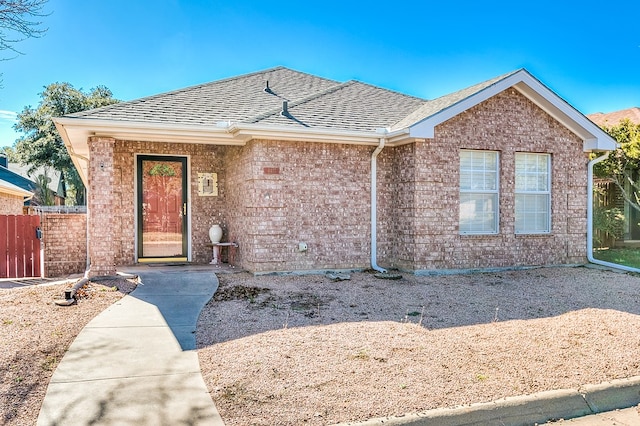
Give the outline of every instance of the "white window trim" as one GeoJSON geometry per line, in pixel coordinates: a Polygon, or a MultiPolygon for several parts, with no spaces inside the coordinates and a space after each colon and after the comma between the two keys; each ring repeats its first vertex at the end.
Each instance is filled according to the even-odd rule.
{"type": "MultiPolygon", "coordinates": [[[[496,208],[494,220],[494,226],[495,230],[486,232],[478,231],[464,231],[460,229],[460,220],[458,217],[459,235],[498,235],[500,231],[499,227],[500,221],[500,163],[500,152],[492,150],[464,149],[460,149],[461,152],[472,152],[493,153],[496,157],[496,168],[495,172],[496,190],[474,190],[462,189],[461,185],[459,185],[459,193],[461,194],[465,193],[472,194],[490,194],[495,195],[495,208],[496,208]]],[[[458,169],[460,174],[462,172],[459,161],[458,169]]],[[[459,200],[458,206],[460,209],[460,198],[459,200]]]]}
{"type": "MultiPolygon", "coordinates": [[[[546,235],[551,234],[552,199],[551,194],[552,187],[551,185],[552,181],[551,176],[552,172],[551,165],[551,154],[547,153],[525,152],[518,152],[515,154],[528,154],[541,155],[547,157],[547,191],[531,191],[514,189],[514,196],[521,195],[546,195],[548,199],[547,224],[547,231],[518,231],[515,227],[515,217],[516,215],[514,202],[514,233],[517,235],[546,235]]],[[[517,171],[514,164],[514,181],[517,174],[517,171]]]]}

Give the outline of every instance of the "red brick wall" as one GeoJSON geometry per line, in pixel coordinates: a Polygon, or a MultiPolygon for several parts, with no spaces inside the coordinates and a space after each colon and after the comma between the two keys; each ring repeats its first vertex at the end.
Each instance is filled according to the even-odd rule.
{"type": "Polygon", "coordinates": [[[44,277],[64,277],[73,274],[79,274],[84,273],[86,266],[86,214],[60,214],[48,213],[41,216],[42,243],[44,250],[44,277]]]}
{"type": "Polygon", "coordinates": [[[228,156],[229,183],[233,188],[229,200],[229,209],[232,215],[231,225],[235,234],[239,235],[242,266],[254,272],[331,269],[363,268],[369,265],[370,228],[369,197],[370,186],[369,177],[371,147],[345,145],[261,140],[251,142],[233,156],[228,156]],[[297,248],[300,242],[306,243],[309,250],[302,252],[297,248]]]}
{"type": "Polygon", "coordinates": [[[89,183],[88,194],[88,202],[90,242],[89,253],[91,260],[91,276],[100,275],[113,275],[116,271],[115,250],[119,240],[119,224],[113,215],[117,210],[115,191],[119,189],[115,184],[114,161],[114,150],[115,140],[111,138],[92,137],[88,140],[91,161],[89,166],[88,179],[89,183]]]}
{"type": "Polygon", "coordinates": [[[191,211],[191,246],[193,261],[197,263],[206,263],[211,261],[211,249],[205,246],[209,242],[208,231],[211,226],[216,223],[221,225],[224,231],[223,240],[229,239],[226,203],[227,189],[224,157],[229,150],[238,150],[238,147],[215,146],[196,144],[163,143],[128,141],[117,140],[114,147],[114,180],[113,201],[115,208],[113,212],[114,229],[115,261],[118,265],[134,264],[136,257],[135,237],[136,221],[135,213],[136,193],[135,171],[136,167],[135,154],[188,156],[189,178],[189,196],[191,211]],[[213,173],[217,173],[218,181],[218,197],[198,196],[198,173],[213,173]]]}
{"type": "Polygon", "coordinates": [[[21,196],[17,196],[8,194],[0,193],[0,215],[22,215],[23,213],[24,198],[21,196]]]}
{"type": "MultiPolygon", "coordinates": [[[[401,172],[395,183],[391,198],[397,207],[388,225],[396,231],[392,238],[396,253],[387,260],[389,264],[416,270],[483,268],[528,265],[579,263],[586,261],[586,167],[588,158],[582,151],[582,141],[513,88],[501,93],[442,124],[437,126],[434,139],[416,143],[413,148],[414,156],[397,156],[396,161],[408,161],[406,179],[401,172]],[[499,234],[488,236],[460,235],[458,229],[459,201],[459,149],[484,149],[500,151],[500,215],[499,234]],[[533,152],[552,154],[552,232],[548,235],[514,235],[514,206],[515,152],[533,152]],[[406,243],[410,244],[415,241],[413,262],[410,252],[403,248],[406,243]],[[415,223],[409,227],[403,218],[407,217],[415,223]]],[[[403,168],[394,165],[397,174],[403,168]]],[[[406,152],[410,147],[400,147],[406,152]]]]}
{"type": "MultiPolygon", "coordinates": [[[[584,262],[586,253],[586,156],[582,151],[582,141],[515,90],[509,89],[436,127],[435,138],[396,147],[386,147],[378,156],[378,264],[412,270],[457,269],[584,262]],[[460,148],[496,150],[500,152],[500,234],[493,236],[463,236],[458,233],[459,191],[459,152],[460,148]],[[531,236],[514,234],[514,156],[517,151],[543,152],[552,154],[552,234],[531,236]]],[[[214,222],[222,225],[225,239],[239,242],[237,264],[253,272],[363,268],[370,266],[370,158],[375,146],[255,140],[242,147],[104,140],[93,137],[90,141],[91,156],[89,205],[97,230],[92,229],[92,263],[100,273],[110,272],[115,264],[132,264],[135,260],[135,154],[166,154],[189,157],[193,262],[204,263],[210,260],[208,229],[214,222]],[[197,195],[197,172],[218,173],[219,197],[201,197],[197,195]],[[307,243],[308,251],[299,252],[299,242],[307,243]]]]}

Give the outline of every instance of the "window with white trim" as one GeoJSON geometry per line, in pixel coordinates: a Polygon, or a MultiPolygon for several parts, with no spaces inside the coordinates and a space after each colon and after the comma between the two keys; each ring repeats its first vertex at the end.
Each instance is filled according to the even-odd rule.
{"type": "Polygon", "coordinates": [[[515,153],[515,234],[539,234],[550,233],[551,229],[551,155],[535,153],[515,153]]]}
{"type": "Polygon", "coordinates": [[[497,151],[460,150],[460,197],[459,230],[460,234],[498,234],[499,211],[498,207],[499,193],[499,157],[497,151]]]}

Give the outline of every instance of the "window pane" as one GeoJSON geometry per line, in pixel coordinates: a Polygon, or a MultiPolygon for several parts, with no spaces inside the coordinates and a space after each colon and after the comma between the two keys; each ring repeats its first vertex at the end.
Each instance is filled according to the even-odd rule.
{"type": "Polygon", "coordinates": [[[497,204],[498,194],[493,194],[460,193],[460,232],[477,233],[497,233],[497,204]]]}
{"type": "Polygon", "coordinates": [[[516,169],[515,184],[516,189],[515,210],[515,233],[550,233],[551,200],[550,187],[550,154],[516,153],[515,160],[516,169]]]}
{"type": "Polygon", "coordinates": [[[515,229],[516,233],[543,233],[550,232],[549,225],[550,204],[549,201],[550,196],[547,194],[516,194],[515,203],[515,229]]]}
{"type": "Polygon", "coordinates": [[[493,151],[460,150],[460,213],[459,224],[461,233],[477,233],[484,234],[497,233],[498,223],[498,153],[493,151]]]}
{"type": "Polygon", "coordinates": [[[485,152],[479,151],[462,150],[460,153],[460,186],[461,190],[489,191],[494,191],[498,189],[497,180],[497,152],[489,151],[485,152]]]}

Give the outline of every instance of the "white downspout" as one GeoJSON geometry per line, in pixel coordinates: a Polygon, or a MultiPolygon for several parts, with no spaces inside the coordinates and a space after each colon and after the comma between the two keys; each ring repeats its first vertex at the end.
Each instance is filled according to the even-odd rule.
{"type": "Polygon", "coordinates": [[[640,272],[640,269],[596,259],[593,256],[593,168],[595,164],[605,160],[609,157],[610,151],[607,151],[605,154],[592,160],[588,163],[588,170],[587,217],[587,258],[590,263],[631,272],[640,272]]]}
{"type": "Polygon", "coordinates": [[[379,144],[371,156],[371,268],[379,272],[386,273],[387,270],[377,265],[377,157],[384,147],[385,143],[385,138],[379,138],[379,144]]]}

